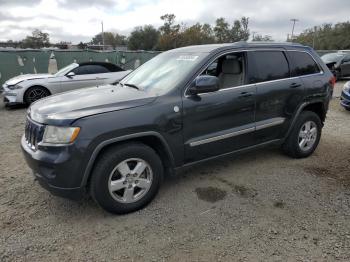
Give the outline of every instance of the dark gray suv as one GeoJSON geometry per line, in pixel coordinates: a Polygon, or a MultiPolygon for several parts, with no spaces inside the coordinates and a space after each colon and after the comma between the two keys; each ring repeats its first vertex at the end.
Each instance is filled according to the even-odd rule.
{"type": "Polygon", "coordinates": [[[36,102],[29,108],[25,130],[21,143],[26,160],[40,184],[54,194],[77,199],[88,192],[100,206],[113,213],[125,213],[137,210],[145,206],[154,198],[165,174],[173,173],[182,168],[224,155],[240,152],[267,145],[280,145],[284,152],[295,158],[306,157],[313,153],[319,142],[335,80],[331,72],[311,48],[295,44],[250,44],[243,42],[231,44],[192,46],[173,50],[160,54],[131,73],[120,82],[114,85],[102,86],[56,95],[36,102]]]}

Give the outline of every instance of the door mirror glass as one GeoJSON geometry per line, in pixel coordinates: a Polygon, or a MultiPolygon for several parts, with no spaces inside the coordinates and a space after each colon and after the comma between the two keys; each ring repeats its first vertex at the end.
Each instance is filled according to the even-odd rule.
{"type": "Polygon", "coordinates": [[[218,78],[214,76],[204,75],[200,75],[195,79],[193,84],[192,85],[189,89],[189,93],[192,95],[194,95],[202,93],[214,92],[219,90],[219,80],[218,78]]]}
{"type": "Polygon", "coordinates": [[[69,72],[66,76],[70,78],[71,78],[76,75],[75,74],[75,73],[71,71],[72,72],[69,72]]]}

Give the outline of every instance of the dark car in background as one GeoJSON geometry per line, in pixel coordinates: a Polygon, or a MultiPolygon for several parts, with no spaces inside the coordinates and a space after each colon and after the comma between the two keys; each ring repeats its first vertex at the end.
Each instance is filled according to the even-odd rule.
{"type": "Polygon", "coordinates": [[[335,52],[337,53],[332,53],[326,54],[321,57],[322,61],[324,62],[334,75],[335,76],[337,80],[345,77],[349,77],[350,75],[350,52],[335,52]]]}
{"type": "MultiPolygon", "coordinates": [[[[26,161],[40,184],[54,194],[74,198],[81,197],[87,191],[102,208],[114,213],[125,213],[137,210],[145,206],[155,197],[164,175],[201,162],[223,156],[269,145],[279,145],[290,157],[301,158],[310,156],[318,145],[334,86],[334,77],[313,49],[298,44],[258,43],[240,43],[192,46],[171,50],[158,55],[132,72],[117,84],[78,90],[46,98],[33,103],[28,111],[25,130],[21,144],[26,161]]],[[[178,196],[180,201],[184,196],[178,196]]]]}
{"type": "Polygon", "coordinates": [[[346,110],[350,111],[350,81],[348,81],[343,87],[340,99],[340,103],[346,110]]]}

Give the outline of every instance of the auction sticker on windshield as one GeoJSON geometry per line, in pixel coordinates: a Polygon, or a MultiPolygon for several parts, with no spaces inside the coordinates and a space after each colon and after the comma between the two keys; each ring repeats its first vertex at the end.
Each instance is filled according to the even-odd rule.
{"type": "Polygon", "coordinates": [[[194,61],[199,57],[197,56],[186,55],[182,55],[180,56],[175,60],[182,61],[194,61]]]}

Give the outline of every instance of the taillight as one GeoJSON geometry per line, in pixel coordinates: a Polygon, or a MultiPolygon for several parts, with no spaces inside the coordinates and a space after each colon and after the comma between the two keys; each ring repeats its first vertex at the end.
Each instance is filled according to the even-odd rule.
{"type": "Polygon", "coordinates": [[[335,86],[336,81],[336,77],[334,76],[332,76],[329,81],[329,83],[330,83],[332,88],[336,87],[335,86]]]}

